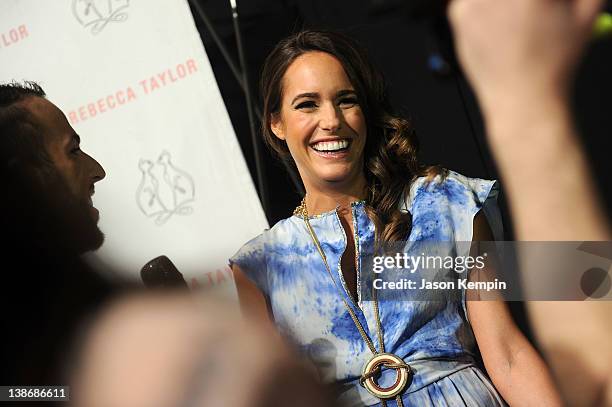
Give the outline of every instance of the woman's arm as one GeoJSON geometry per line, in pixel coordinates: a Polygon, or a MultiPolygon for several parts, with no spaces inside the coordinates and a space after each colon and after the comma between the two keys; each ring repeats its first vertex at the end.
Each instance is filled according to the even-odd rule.
{"type": "Polygon", "coordinates": [[[271,316],[267,302],[264,296],[257,286],[250,280],[246,276],[239,266],[233,263],[232,269],[242,313],[249,318],[255,318],[260,320],[264,323],[269,324],[272,328],[273,324],[271,316]]]}
{"type": "MultiPolygon", "coordinates": [[[[541,358],[513,321],[507,306],[504,301],[470,301],[468,296],[467,307],[468,316],[481,352],[486,369],[494,384],[500,393],[511,406],[558,406],[562,405],[559,395],[547,367],[541,358]]],[[[484,216],[481,211],[474,220],[474,240],[487,241],[493,240],[491,232],[484,216]]]]}

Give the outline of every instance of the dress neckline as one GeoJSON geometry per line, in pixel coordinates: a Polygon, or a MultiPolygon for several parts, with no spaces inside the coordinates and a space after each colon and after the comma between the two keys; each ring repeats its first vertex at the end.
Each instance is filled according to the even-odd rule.
{"type": "MultiPolygon", "coordinates": [[[[339,205],[334,208],[328,211],[313,215],[309,215],[308,218],[309,220],[321,218],[334,214],[336,214],[339,207],[339,205]]],[[[357,201],[350,202],[351,209],[359,206],[363,206],[366,202],[365,200],[357,200],[357,201]]],[[[300,219],[304,219],[300,211],[300,206],[295,208],[292,216],[294,216],[300,219]]]]}

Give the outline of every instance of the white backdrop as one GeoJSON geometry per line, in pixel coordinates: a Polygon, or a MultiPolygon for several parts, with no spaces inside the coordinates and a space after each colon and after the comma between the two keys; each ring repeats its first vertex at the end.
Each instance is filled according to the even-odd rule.
{"type": "Polygon", "coordinates": [[[245,242],[268,226],[186,0],[3,0],[0,9],[0,81],[33,80],[41,83],[51,101],[62,109],[82,139],[82,148],[102,164],[108,176],[96,185],[94,203],[101,213],[100,226],[107,239],[98,254],[101,261],[137,278],[140,268],[152,258],[164,253],[175,263],[190,285],[215,285],[232,282],[226,260],[245,242]]]}

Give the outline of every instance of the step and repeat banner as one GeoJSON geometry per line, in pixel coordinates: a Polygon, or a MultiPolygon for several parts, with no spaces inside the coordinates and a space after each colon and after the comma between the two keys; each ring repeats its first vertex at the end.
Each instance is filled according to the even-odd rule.
{"type": "Polygon", "coordinates": [[[82,140],[82,148],[100,162],[108,176],[96,185],[94,204],[100,211],[100,227],[106,236],[105,244],[95,255],[100,262],[136,278],[142,266],[154,257],[165,254],[174,262],[190,286],[224,286],[233,291],[233,282],[226,261],[241,245],[268,226],[195,24],[186,0],[2,0],[0,19],[0,82],[34,80],[43,87],[51,101],[62,109],[82,140]]]}

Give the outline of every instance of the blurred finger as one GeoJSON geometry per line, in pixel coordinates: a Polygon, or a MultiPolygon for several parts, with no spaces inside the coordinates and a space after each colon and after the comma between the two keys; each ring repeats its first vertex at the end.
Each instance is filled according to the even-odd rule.
{"type": "Polygon", "coordinates": [[[575,11],[578,22],[585,29],[590,31],[590,30],[593,25],[596,18],[602,9],[604,1],[602,0],[574,0],[575,11]]]}

